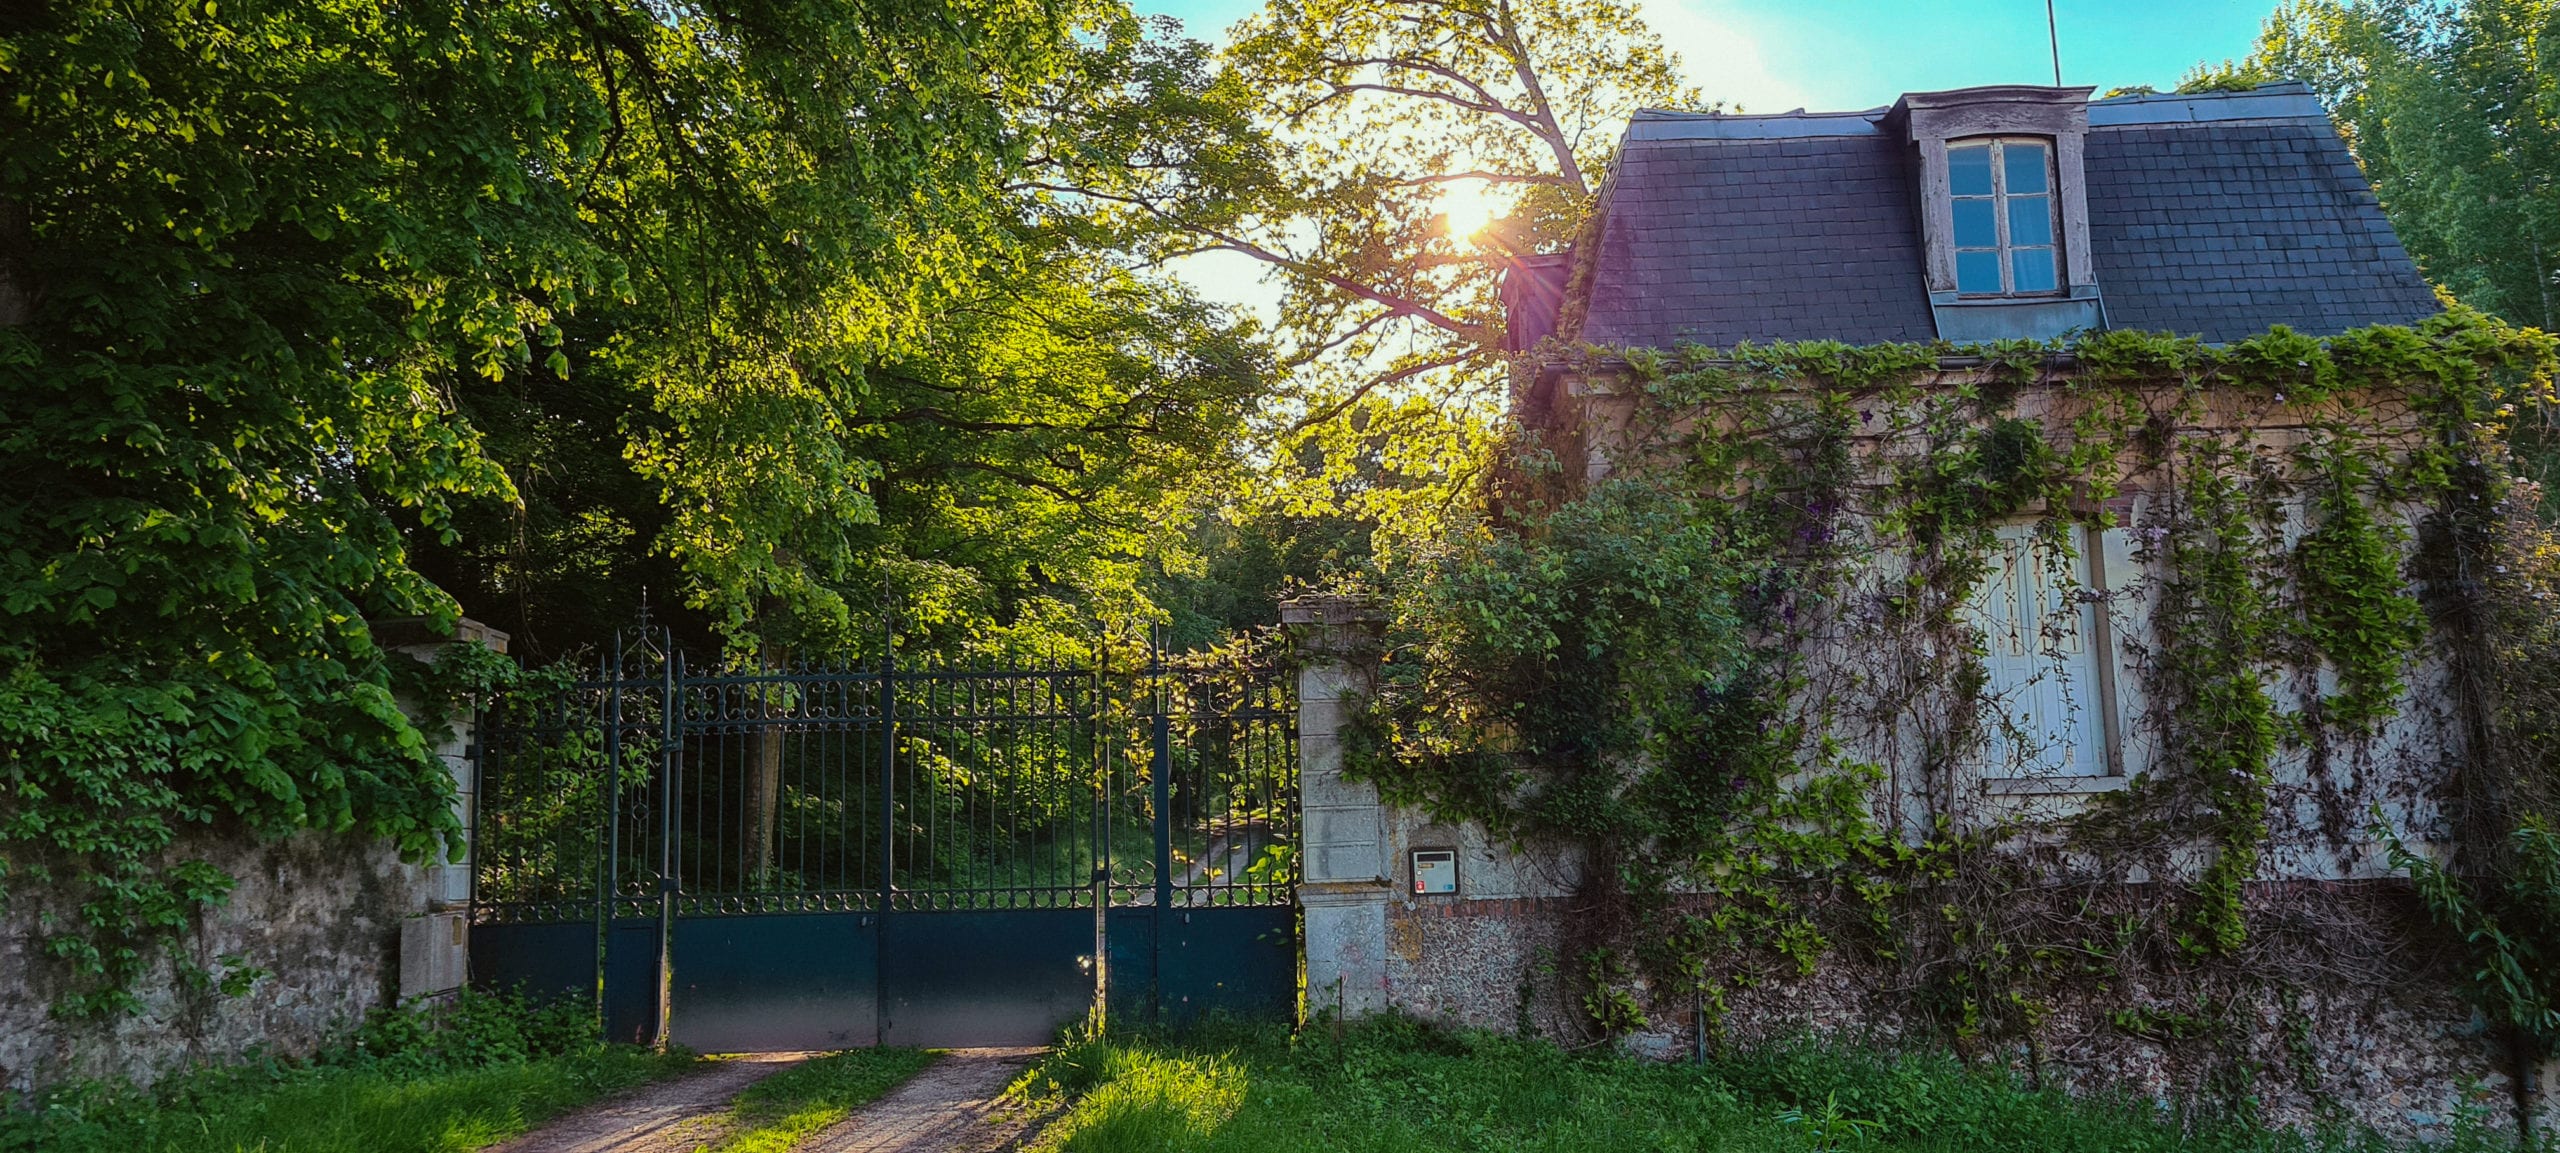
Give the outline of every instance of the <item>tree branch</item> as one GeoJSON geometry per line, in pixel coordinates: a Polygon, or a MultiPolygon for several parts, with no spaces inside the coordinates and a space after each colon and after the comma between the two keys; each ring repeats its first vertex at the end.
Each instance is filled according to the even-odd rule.
{"type": "Polygon", "coordinates": [[[1529,96],[1535,119],[1522,121],[1548,145],[1559,165],[1559,172],[1570,181],[1568,186],[1578,193],[1589,194],[1588,185],[1552,109],[1552,105],[1535,70],[1525,43],[1520,37],[1509,0],[1500,0],[1498,9],[1500,40],[1498,45],[1512,62],[1515,75],[1529,96]]]}
{"type": "Polygon", "coordinates": [[[1392,71],[1415,71],[1438,76],[1465,87],[1486,105],[1505,106],[1504,102],[1475,80],[1451,68],[1426,59],[1403,57],[1328,57],[1326,62],[1343,67],[1373,66],[1392,71]]]}
{"type": "Polygon", "coordinates": [[[1574,182],[1566,177],[1558,174],[1535,173],[1527,174],[1473,170],[1409,178],[1393,182],[1398,187],[1415,187],[1473,179],[1494,183],[1535,184],[1565,187],[1575,187],[1574,182]]]}
{"type": "Polygon", "coordinates": [[[1459,108],[1509,119],[1535,131],[1540,127],[1539,121],[1533,117],[1496,104],[1487,104],[1468,100],[1451,94],[1387,84],[1350,83],[1334,85],[1334,94],[1298,111],[1295,115],[1302,115],[1334,97],[1365,91],[1372,91],[1444,103],[1459,108]]]}
{"type": "Polygon", "coordinates": [[[1294,423],[1286,432],[1291,435],[1330,421],[1377,389],[1432,371],[1461,364],[1472,357],[1473,351],[1462,351],[1415,364],[1369,380],[1333,404],[1294,423]]]}
{"type": "Polygon", "coordinates": [[[1234,251],[1299,274],[1322,281],[1344,292],[1390,309],[1395,314],[1416,317],[1455,335],[1475,337],[1476,327],[1422,304],[1398,297],[1211,227],[1190,223],[1142,198],[1041,182],[1022,182],[1010,187],[1088,196],[1100,200],[1124,204],[1148,214],[1173,227],[1216,241],[1216,247],[1234,251]]]}

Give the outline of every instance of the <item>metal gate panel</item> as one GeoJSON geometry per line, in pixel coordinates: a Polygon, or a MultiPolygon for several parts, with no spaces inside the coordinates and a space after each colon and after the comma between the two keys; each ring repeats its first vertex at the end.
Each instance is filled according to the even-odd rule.
{"type": "Polygon", "coordinates": [[[1156,977],[1161,1021],[1178,1027],[1208,1016],[1290,1020],[1297,1014],[1299,987],[1296,908],[1284,906],[1206,908],[1173,912],[1166,918],[1156,977]]]}
{"type": "Polygon", "coordinates": [[[599,977],[596,924],[589,922],[482,923],[471,928],[468,950],[469,980],[476,989],[518,993],[536,1001],[595,996],[599,977]]]}
{"type": "Polygon", "coordinates": [[[881,940],[882,977],[889,991],[884,1043],[907,1047],[969,1047],[1043,1045],[1054,1040],[1060,1029],[1086,1018],[1094,1000],[1094,917],[1090,909],[894,913],[887,918],[881,940]]]}
{"type": "Polygon", "coordinates": [[[616,1041],[668,1040],[708,1051],[1041,1043],[1096,1009],[1098,968],[1110,971],[1109,1013],[1142,1024],[1185,1021],[1206,1012],[1285,1016],[1295,1007],[1296,753],[1292,679],[1272,647],[1197,659],[1017,667],[901,660],[861,669],[806,666],[693,674],[663,632],[616,648],[596,676],[539,701],[515,700],[482,728],[474,841],[474,981],[569,994],[600,989],[603,1033],[616,1041]]]}
{"type": "Polygon", "coordinates": [[[1108,967],[1105,973],[1108,1021],[1122,1024],[1152,1024],[1156,1019],[1156,917],[1154,907],[1114,907],[1108,910],[1106,948],[1108,967]]]}
{"type": "Polygon", "coordinates": [[[625,919],[613,922],[606,931],[603,970],[603,999],[604,1037],[613,1043],[648,1044],[657,1040],[660,995],[662,986],[660,924],[653,920],[625,919]]]}
{"type": "Polygon", "coordinates": [[[880,936],[875,914],[809,913],[678,918],[674,926],[671,1035],[687,1046],[705,1052],[829,1050],[878,1045],[880,936]]]}

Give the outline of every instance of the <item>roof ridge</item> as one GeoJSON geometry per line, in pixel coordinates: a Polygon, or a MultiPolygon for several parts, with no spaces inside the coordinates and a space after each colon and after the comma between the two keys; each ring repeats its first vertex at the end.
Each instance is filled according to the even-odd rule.
{"type": "MultiPolygon", "coordinates": [[[[2146,124],[2327,117],[2312,88],[2298,80],[2263,83],[2251,89],[2184,93],[2138,93],[2088,101],[2091,128],[2146,124]]],[[[1752,113],[1645,108],[1633,112],[1624,138],[1629,142],[1858,136],[1876,134],[1891,105],[1862,110],[1814,112],[1801,108],[1779,113],[1752,113]]]]}

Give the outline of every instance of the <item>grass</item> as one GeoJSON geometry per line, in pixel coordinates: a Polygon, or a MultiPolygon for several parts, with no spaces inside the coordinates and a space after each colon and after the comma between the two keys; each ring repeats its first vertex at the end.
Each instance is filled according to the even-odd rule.
{"type": "MultiPolygon", "coordinates": [[[[2155,1105],[2131,1100],[2077,1100],[1937,1056],[1898,1056],[1801,1046],[1776,1048],[1700,1066],[1568,1053],[1550,1044],[1482,1033],[1458,1033],[1391,1019],[1354,1028],[1338,1045],[1327,1032],[1237,1029],[1170,1040],[1114,1039],[1063,1046],[1016,1088],[1027,1097],[1069,1097],[1073,1106],[1043,1133],[1036,1148],[1051,1153],[1317,1153],[1321,1151],[1533,1151],[1545,1153],[1863,1149],[1933,1151],[2061,1149],[2081,1153],[2187,1150],[2222,1153],[2391,1148],[2370,1138],[2331,1134],[2317,1139],[2236,1124],[2181,1126],[2155,1105]]],[[[2474,1117],[2433,1150],[2512,1149],[2512,1137],[2491,1133],[2474,1117]]]]}
{"type": "Polygon", "coordinates": [[[465,1153],[522,1133],[541,1121],[605,1095],[691,1067],[691,1056],[655,1054],[635,1048],[594,1046],[573,1052],[472,1068],[423,1071],[394,1064],[289,1067],[257,1066],[199,1073],[153,1095],[90,1085],[54,1095],[34,1110],[0,1115],[0,1150],[41,1150],[45,1153],[465,1153]]]}
{"type": "Polygon", "coordinates": [[[169,1078],[147,1092],[126,1084],[90,1081],[55,1086],[27,1103],[0,1094],[0,1153],[462,1153],[513,1137],[560,1113],[612,1093],[693,1068],[695,1057],[597,1044],[591,1006],[567,1003],[534,1006],[517,997],[464,991],[451,999],[377,1011],[338,1045],[307,1062],[256,1061],[199,1069],[169,1078]]]}
{"type": "Polygon", "coordinates": [[[759,1081],[740,1095],[730,1114],[731,1131],[714,1147],[712,1153],[783,1153],[801,1140],[840,1121],[930,1065],[938,1055],[913,1049],[869,1049],[847,1051],[816,1059],[759,1081]]]}

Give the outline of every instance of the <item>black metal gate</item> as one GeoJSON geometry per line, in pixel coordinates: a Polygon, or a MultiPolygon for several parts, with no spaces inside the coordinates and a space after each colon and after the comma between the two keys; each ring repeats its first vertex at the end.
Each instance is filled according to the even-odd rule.
{"type": "Polygon", "coordinates": [[[695,674],[662,635],[617,646],[594,677],[517,698],[483,721],[478,746],[471,971],[476,986],[598,997],[606,1036],[628,1042],[667,1038],[704,1052],[1040,1043],[1090,1013],[1173,1023],[1207,1012],[1287,1018],[1297,1007],[1294,689],[1271,653],[1020,667],[935,663],[695,674]]]}

